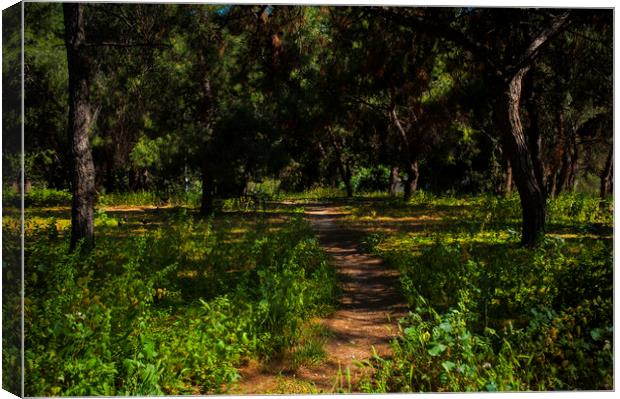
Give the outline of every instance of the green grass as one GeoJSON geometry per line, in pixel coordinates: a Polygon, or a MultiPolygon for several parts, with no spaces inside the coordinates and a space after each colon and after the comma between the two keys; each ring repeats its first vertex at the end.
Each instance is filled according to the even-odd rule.
{"type": "Polygon", "coordinates": [[[394,202],[362,202],[351,207],[352,212],[346,223],[369,232],[365,240],[366,248],[384,258],[400,271],[402,291],[413,313],[401,321],[402,336],[393,343],[394,356],[389,359],[377,358],[368,365],[375,377],[361,382],[360,389],[367,392],[430,391],[493,391],[607,389],[613,388],[613,308],[612,215],[609,202],[601,208],[598,198],[581,195],[566,195],[549,201],[549,234],[537,250],[519,248],[519,215],[518,198],[499,199],[491,197],[436,198],[420,192],[410,203],[394,202]]]}
{"type": "MultiPolygon", "coordinates": [[[[267,360],[298,345],[306,318],[329,312],[336,294],[335,275],[304,219],[288,215],[271,220],[268,216],[249,214],[220,215],[211,222],[195,218],[193,213],[180,208],[162,213],[131,215],[120,225],[124,215],[99,212],[97,218],[97,247],[89,257],[69,253],[67,227],[58,221],[68,216],[63,209],[55,219],[46,219],[31,208],[27,217],[36,220],[28,224],[26,254],[26,394],[34,396],[79,395],[150,395],[225,392],[239,377],[238,368],[250,359],[267,360]]],[[[4,234],[12,234],[7,219],[4,234]]],[[[317,348],[314,353],[304,361],[316,358],[317,348]]]]}
{"type": "Polygon", "coordinates": [[[310,323],[302,328],[297,345],[292,350],[291,361],[293,369],[296,369],[302,366],[315,366],[321,364],[328,356],[325,351],[324,346],[331,334],[331,333],[326,327],[321,324],[315,323],[310,323]]]}

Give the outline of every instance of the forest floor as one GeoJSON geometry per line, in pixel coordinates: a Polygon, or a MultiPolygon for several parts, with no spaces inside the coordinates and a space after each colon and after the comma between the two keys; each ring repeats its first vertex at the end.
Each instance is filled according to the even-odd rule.
{"type": "Polygon", "coordinates": [[[325,358],[318,363],[292,368],[286,358],[266,364],[251,364],[241,369],[241,380],[231,393],[238,394],[352,392],[366,371],[361,362],[371,358],[374,351],[382,357],[390,355],[390,342],[398,333],[398,319],[406,314],[406,303],[398,291],[398,273],[385,265],[380,258],[364,253],[360,243],[362,233],[345,227],[341,222],[349,213],[336,204],[306,204],[304,213],[316,232],[321,246],[328,255],[337,271],[342,290],[339,302],[334,312],[327,318],[311,321],[322,326],[326,331],[326,339],[324,343],[325,358]]]}

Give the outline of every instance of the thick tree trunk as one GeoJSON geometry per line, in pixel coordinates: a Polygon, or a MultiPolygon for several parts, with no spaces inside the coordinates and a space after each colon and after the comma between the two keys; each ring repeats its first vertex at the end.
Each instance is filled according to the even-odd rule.
{"type": "Polygon", "coordinates": [[[600,197],[602,201],[612,192],[613,176],[613,145],[609,150],[605,165],[600,175],[600,197]]]}
{"type": "Polygon", "coordinates": [[[69,82],[69,100],[68,133],[70,137],[73,163],[72,199],[72,225],[70,247],[74,250],[79,242],[83,241],[81,249],[85,252],[90,251],[94,245],[94,207],[96,199],[95,180],[95,171],[89,138],[90,131],[95,119],[89,101],[89,58],[84,52],[85,35],[84,30],[83,5],[78,3],[63,3],[65,31],[65,41],[67,53],[69,82]]]}
{"type": "Polygon", "coordinates": [[[504,93],[503,104],[500,105],[499,121],[503,126],[504,147],[511,162],[515,183],[519,192],[522,208],[522,246],[535,246],[544,234],[546,219],[546,202],[545,191],[540,184],[527,139],[524,133],[520,115],[520,104],[523,78],[530,68],[526,67],[516,72],[513,77],[508,83],[507,89],[504,93]]]}
{"type": "Polygon", "coordinates": [[[532,87],[533,83],[531,77],[528,81],[528,89],[530,96],[527,102],[527,110],[529,122],[529,127],[527,131],[528,147],[530,151],[534,172],[539,186],[543,192],[543,195],[546,199],[546,180],[544,174],[545,166],[542,157],[542,138],[539,126],[539,120],[538,109],[534,99],[535,94],[532,87]]]}
{"type": "Polygon", "coordinates": [[[419,174],[419,168],[418,161],[416,160],[407,165],[407,178],[404,185],[404,192],[403,199],[407,202],[411,197],[413,192],[417,191],[417,186],[419,174]]]}
{"type": "Polygon", "coordinates": [[[201,206],[200,211],[201,215],[206,216],[212,215],[214,211],[213,200],[214,183],[208,165],[203,165],[201,176],[202,184],[201,206]]]}
{"type": "Polygon", "coordinates": [[[396,166],[392,166],[390,175],[389,184],[389,194],[392,196],[396,196],[398,191],[399,180],[398,176],[399,168],[396,166]]]}

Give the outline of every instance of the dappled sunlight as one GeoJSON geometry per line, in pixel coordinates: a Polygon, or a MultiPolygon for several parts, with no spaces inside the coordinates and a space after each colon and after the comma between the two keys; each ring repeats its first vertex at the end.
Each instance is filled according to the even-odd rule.
{"type": "MultiPolygon", "coordinates": [[[[525,382],[535,366],[537,375],[547,375],[550,369],[561,374],[570,364],[578,364],[580,356],[595,356],[599,359],[609,359],[611,326],[610,322],[613,226],[613,218],[608,208],[600,208],[598,198],[577,197],[574,204],[569,196],[551,200],[547,233],[537,248],[531,249],[521,247],[519,210],[513,199],[471,198],[460,200],[446,198],[430,199],[428,203],[412,205],[385,201],[342,206],[352,210],[351,214],[337,218],[342,227],[360,232],[365,247],[384,259],[401,273],[400,285],[411,307],[417,311],[402,327],[410,333],[395,345],[398,357],[376,362],[377,372],[400,373],[398,366],[420,358],[432,365],[441,358],[440,370],[460,360],[460,364],[499,363],[489,349],[493,345],[536,358],[526,369],[513,366],[509,369],[513,376],[518,373],[525,382]],[[464,337],[476,337],[478,349],[457,342],[464,337]],[[561,338],[559,330],[573,338],[568,342],[561,338]],[[594,327],[595,339],[586,332],[594,327]],[[449,356],[441,354],[450,347],[449,356]],[[599,338],[605,331],[606,341],[599,338]]],[[[579,370],[594,386],[598,383],[586,367],[579,370]]],[[[433,372],[425,367],[417,378],[433,372]]],[[[549,377],[548,384],[555,384],[553,377],[549,377]]],[[[562,374],[568,380],[570,374],[562,374]]]]}

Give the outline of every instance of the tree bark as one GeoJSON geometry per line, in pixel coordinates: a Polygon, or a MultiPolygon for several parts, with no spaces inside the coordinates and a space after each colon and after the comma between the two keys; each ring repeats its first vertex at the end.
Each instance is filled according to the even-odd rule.
{"type": "Polygon", "coordinates": [[[413,192],[417,191],[417,186],[419,174],[419,167],[418,162],[419,161],[415,160],[407,165],[407,178],[404,185],[404,191],[403,200],[408,201],[411,197],[413,192]]]}
{"type": "Polygon", "coordinates": [[[533,90],[533,78],[529,75],[529,79],[525,78],[527,82],[527,90],[529,93],[529,97],[526,102],[526,106],[529,123],[527,133],[528,145],[530,152],[535,175],[539,186],[543,192],[543,195],[546,199],[546,181],[544,173],[545,166],[542,157],[542,138],[539,126],[539,121],[538,108],[535,102],[535,94],[533,90]]]}
{"type": "Polygon", "coordinates": [[[395,104],[393,104],[390,110],[390,117],[396,128],[402,141],[404,152],[405,150],[406,166],[407,178],[404,185],[404,190],[403,199],[407,202],[411,197],[413,192],[417,191],[417,184],[419,175],[418,158],[418,151],[415,146],[409,138],[407,131],[403,126],[398,117],[396,110],[395,104]]]}
{"type": "Polygon", "coordinates": [[[541,48],[568,23],[570,15],[569,10],[555,17],[547,28],[543,29],[530,43],[523,53],[516,59],[520,61],[502,71],[507,73],[502,95],[498,97],[499,101],[497,105],[500,109],[499,121],[503,126],[503,139],[513,170],[515,183],[519,192],[522,209],[522,234],[521,245],[529,247],[535,246],[544,235],[547,214],[545,189],[542,183],[542,170],[538,164],[538,160],[540,149],[540,136],[535,133],[524,134],[520,113],[520,104],[524,79],[541,48]]]}
{"type": "Polygon", "coordinates": [[[503,100],[500,104],[499,121],[503,126],[504,147],[507,152],[512,166],[514,178],[520,197],[522,208],[522,245],[530,247],[535,246],[544,234],[546,218],[546,202],[545,191],[540,185],[529,146],[522,126],[520,114],[520,105],[523,79],[530,67],[524,67],[516,73],[508,83],[507,89],[503,94],[503,100]]]}
{"type": "Polygon", "coordinates": [[[396,166],[392,166],[390,175],[389,184],[389,192],[390,196],[396,196],[398,191],[399,180],[398,176],[399,168],[396,166]]]}
{"type": "Polygon", "coordinates": [[[605,165],[601,173],[600,178],[600,197],[603,201],[612,191],[613,175],[613,146],[611,146],[609,150],[605,165]]]}
{"type": "Polygon", "coordinates": [[[506,156],[505,164],[506,162],[506,170],[504,188],[504,196],[507,197],[512,193],[513,179],[513,173],[511,164],[509,159],[506,156]]]}
{"type": "Polygon", "coordinates": [[[89,57],[84,53],[85,41],[83,10],[83,5],[79,3],[64,3],[63,7],[65,31],[65,41],[67,53],[69,82],[69,99],[68,132],[71,142],[73,174],[72,189],[72,224],[70,246],[72,250],[76,248],[78,243],[82,242],[81,250],[88,253],[94,246],[94,207],[96,199],[95,180],[95,171],[89,138],[90,131],[95,119],[89,100],[89,57]]]}

